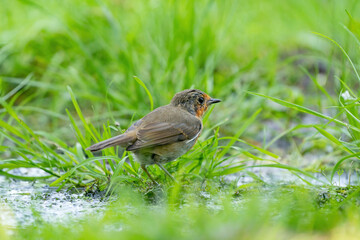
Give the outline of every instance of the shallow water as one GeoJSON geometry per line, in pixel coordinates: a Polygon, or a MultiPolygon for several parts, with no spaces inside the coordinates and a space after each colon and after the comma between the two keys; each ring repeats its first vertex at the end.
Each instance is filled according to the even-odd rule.
{"type": "Polygon", "coordinates": [[[55,188],[51,188],[44,184],[34,183],[22,181],[7,180],[3,178],[0,178],[0,222],[2,226],[11,227],[26,226],[32,224],[36,221],[41,221],[49,223],[57,222],[62,223],[67,223],[71,219],[81,218],[87,214],[96,214],[100,216],[108,203],[99,197],[86,197],[83,191],[78,193],[63,191],[57,192],[55,188]]]}
{"type": "MultiPolygon", "coordinates": [[[[289,171],[285,169],[266,167],[259,168],[255,168],[248,170],[257,176],[263,181],[269,184],[290,183],[304,184],[307,183],[289,171]]],[[[339,178],[339,174],[335,174],[332,182],[333,186],[344,187],[351,185],[359,185],[360,181],[360,176],[355,172],[344,172],[339,178]]],[[[254,182],[254,179],[249,175],[243,172],[238,173],[229,175],[224,178],[230,181],[237,181],[238,186],[249,183],[254,182]]],[[[326,177],[320,173],[314,173],[313,176],[320,181],[313,179],[299,174],[303,179],[312,184],[316,186],[326,184],[330,185],[330,175],[326,177]]]]}
{"type": "MultiPolygon", "coordinates": [[[[41,221],[49,223],[61,223],[65,224],[75,221],[89,215],[101,217],[110,202],[100,196],[86,196],[83,190],[75,191],[70,191],[62,190],[57,193],[56,188],[50,188],[45,184],[30,182],[10,180],[0,176],[0,224],[10,229],[17,227],[25,227],[37,221],[41,221]]],[[[265,182],[272,185],[287,183],[298,183],[303,184],[304,182],[300,179],[286,170],[273,168],[259,168],[251,170],[265,182]]],[[[243,172],[225,177],[229,181],[237,181],[239,186],[243,184],[254,182],[254,179],[245,173],[243,172]]],[[[337,186],[348,186],[349,180],[349,174],[345,173],[339,177],[335,176],[333,184],[337,186]]],[[[38,169],[18,169],[21,174],[34,176],[42,174],[38,169]]],[[[218,206],[212,202],[211,196],[203,192],[204,197],[209,199],[208,203],[210,208],[215,210],[218,206]]],[[[354,174],[350,178],[350,184],[359,184],[359,177],[354,174]]],[[[316,177],[326,182],[328,182],[324,176],[318,173],[316,177]]],[[[311,179],[306,179],[315,185],[319,185],[319,182],[311,179]]]]}

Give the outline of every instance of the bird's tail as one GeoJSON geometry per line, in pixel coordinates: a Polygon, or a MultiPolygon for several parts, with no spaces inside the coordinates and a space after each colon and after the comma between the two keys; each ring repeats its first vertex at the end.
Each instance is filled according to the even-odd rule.
{"type": "Polygon", "coordinates": [[[97,151],[110,147],[119,145],[125,147],[129,146],[130,145],[136,140],[136,136],[135,134],[125,133],[120,135],[119,135],[103,141],[97,143],[87,148],[86,150],[89,150],[93,152],[97,151]]]}

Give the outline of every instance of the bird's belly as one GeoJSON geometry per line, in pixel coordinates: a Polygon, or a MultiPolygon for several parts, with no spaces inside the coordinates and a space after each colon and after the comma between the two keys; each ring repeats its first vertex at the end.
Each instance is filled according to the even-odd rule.
{"type": "Polygon", "coordinates": [[[137,161],[141,164],[147,165],[151,165],[157,163],[157,162],[161,163],[165,163],[171,161],[172,161],[183,155],[192,148],[196,141],[196,139],[195,139],[191,141],[186,141],[178,142],[166,145],[150,148],[138,150],[133,152],[137,161]]]}

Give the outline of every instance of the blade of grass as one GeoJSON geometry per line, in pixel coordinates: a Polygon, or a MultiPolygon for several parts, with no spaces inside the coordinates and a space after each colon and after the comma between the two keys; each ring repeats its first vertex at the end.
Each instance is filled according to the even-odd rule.
{"type": "Polygon", "coordinates": [[[349,148],[344,145],[339,140],[329,133],[323,129],[317,126],[315,126],[313,127],[319,131],[317,132],[319,132],[328,139],[334,143],[338,146],[339,146],[351,154],[354,154],[354,152],[349,148]]]}
{"type": "Polygon", "coordinates": [[[236,133],[233,137],[232,139],[222,151],[218,154],[217,158],[220,159],[226,154],[227,154],[230,148],[237,140],[246,130],[252,122],[256,119],[257,115],[261,112],[262,109],[258,109],[250,118],[246,120],[242,126],[236,133]]]}
{"type": "Polygon", "coordinates": [[[353,62],[350,57],[347,53],[346,51],[341,45],[331,38],[327,36],[320,33],[314,32],[313,33],[329,40],[337,46],[343,53],[346,57],[350,63],[353,69],[355,74],[356,74],[358,80],[360,81],[360,77],[356,68],[353,62]]]}
{"type": "Polygon", "coordinates": [[[349,155],[342,158],[337,162],[333,168],[332,172],[331,173],[331,178],[330,176],[331,183],[333,182],[333,178],[335,174],[338,170],[340,166],[343,162],[352,158],[356,157],[358,161],[360,158],[359,153],[355,153],[350,155],[349,155]]]}
{"type": "Polygon", "coordinates": [[[87,133],[89,133],[93,140],[97,141],[97,139],[93,132],[91,130],[83,115],[81,110],[79,106],[75,96],[70,86],[67,86],[68,91],[70,95],[71,99],[77,113],[77,114],[81,120],[85,129],[87,133]]]}
{"type": "Polygon", "coordinates": [[[339,120],[320,113],[305,107],[286,101],[276,98],[264,95],[259,93],[252,92],[246,91],[250,94],[266,98],[270,100],[286,107],[292,108],[297,110],[303,112],[322,118],[336,123],[340,125],[348,127],[356,131],[359,131],[360,133],[360,129],[353,126],[349,124],[343,122],[339,120]]]}
{"type": "Polygon", "coordinates": [[[135,76],[133,77],[139,85],[143,87],[147,94],[150,102],[150,111],[154,110],[153,109],[153,100],[152,96],[150,92],[146,86],[143,82],[142,80],[135,76]]]}

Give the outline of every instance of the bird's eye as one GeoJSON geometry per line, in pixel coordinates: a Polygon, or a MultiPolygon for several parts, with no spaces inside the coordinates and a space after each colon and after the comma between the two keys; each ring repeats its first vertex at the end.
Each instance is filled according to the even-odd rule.
{"type": "Polygon", "coordinates": [[[202,97],[201,96],[198,100],[201,105],[204,101],[204,98],[202,97]]]}

